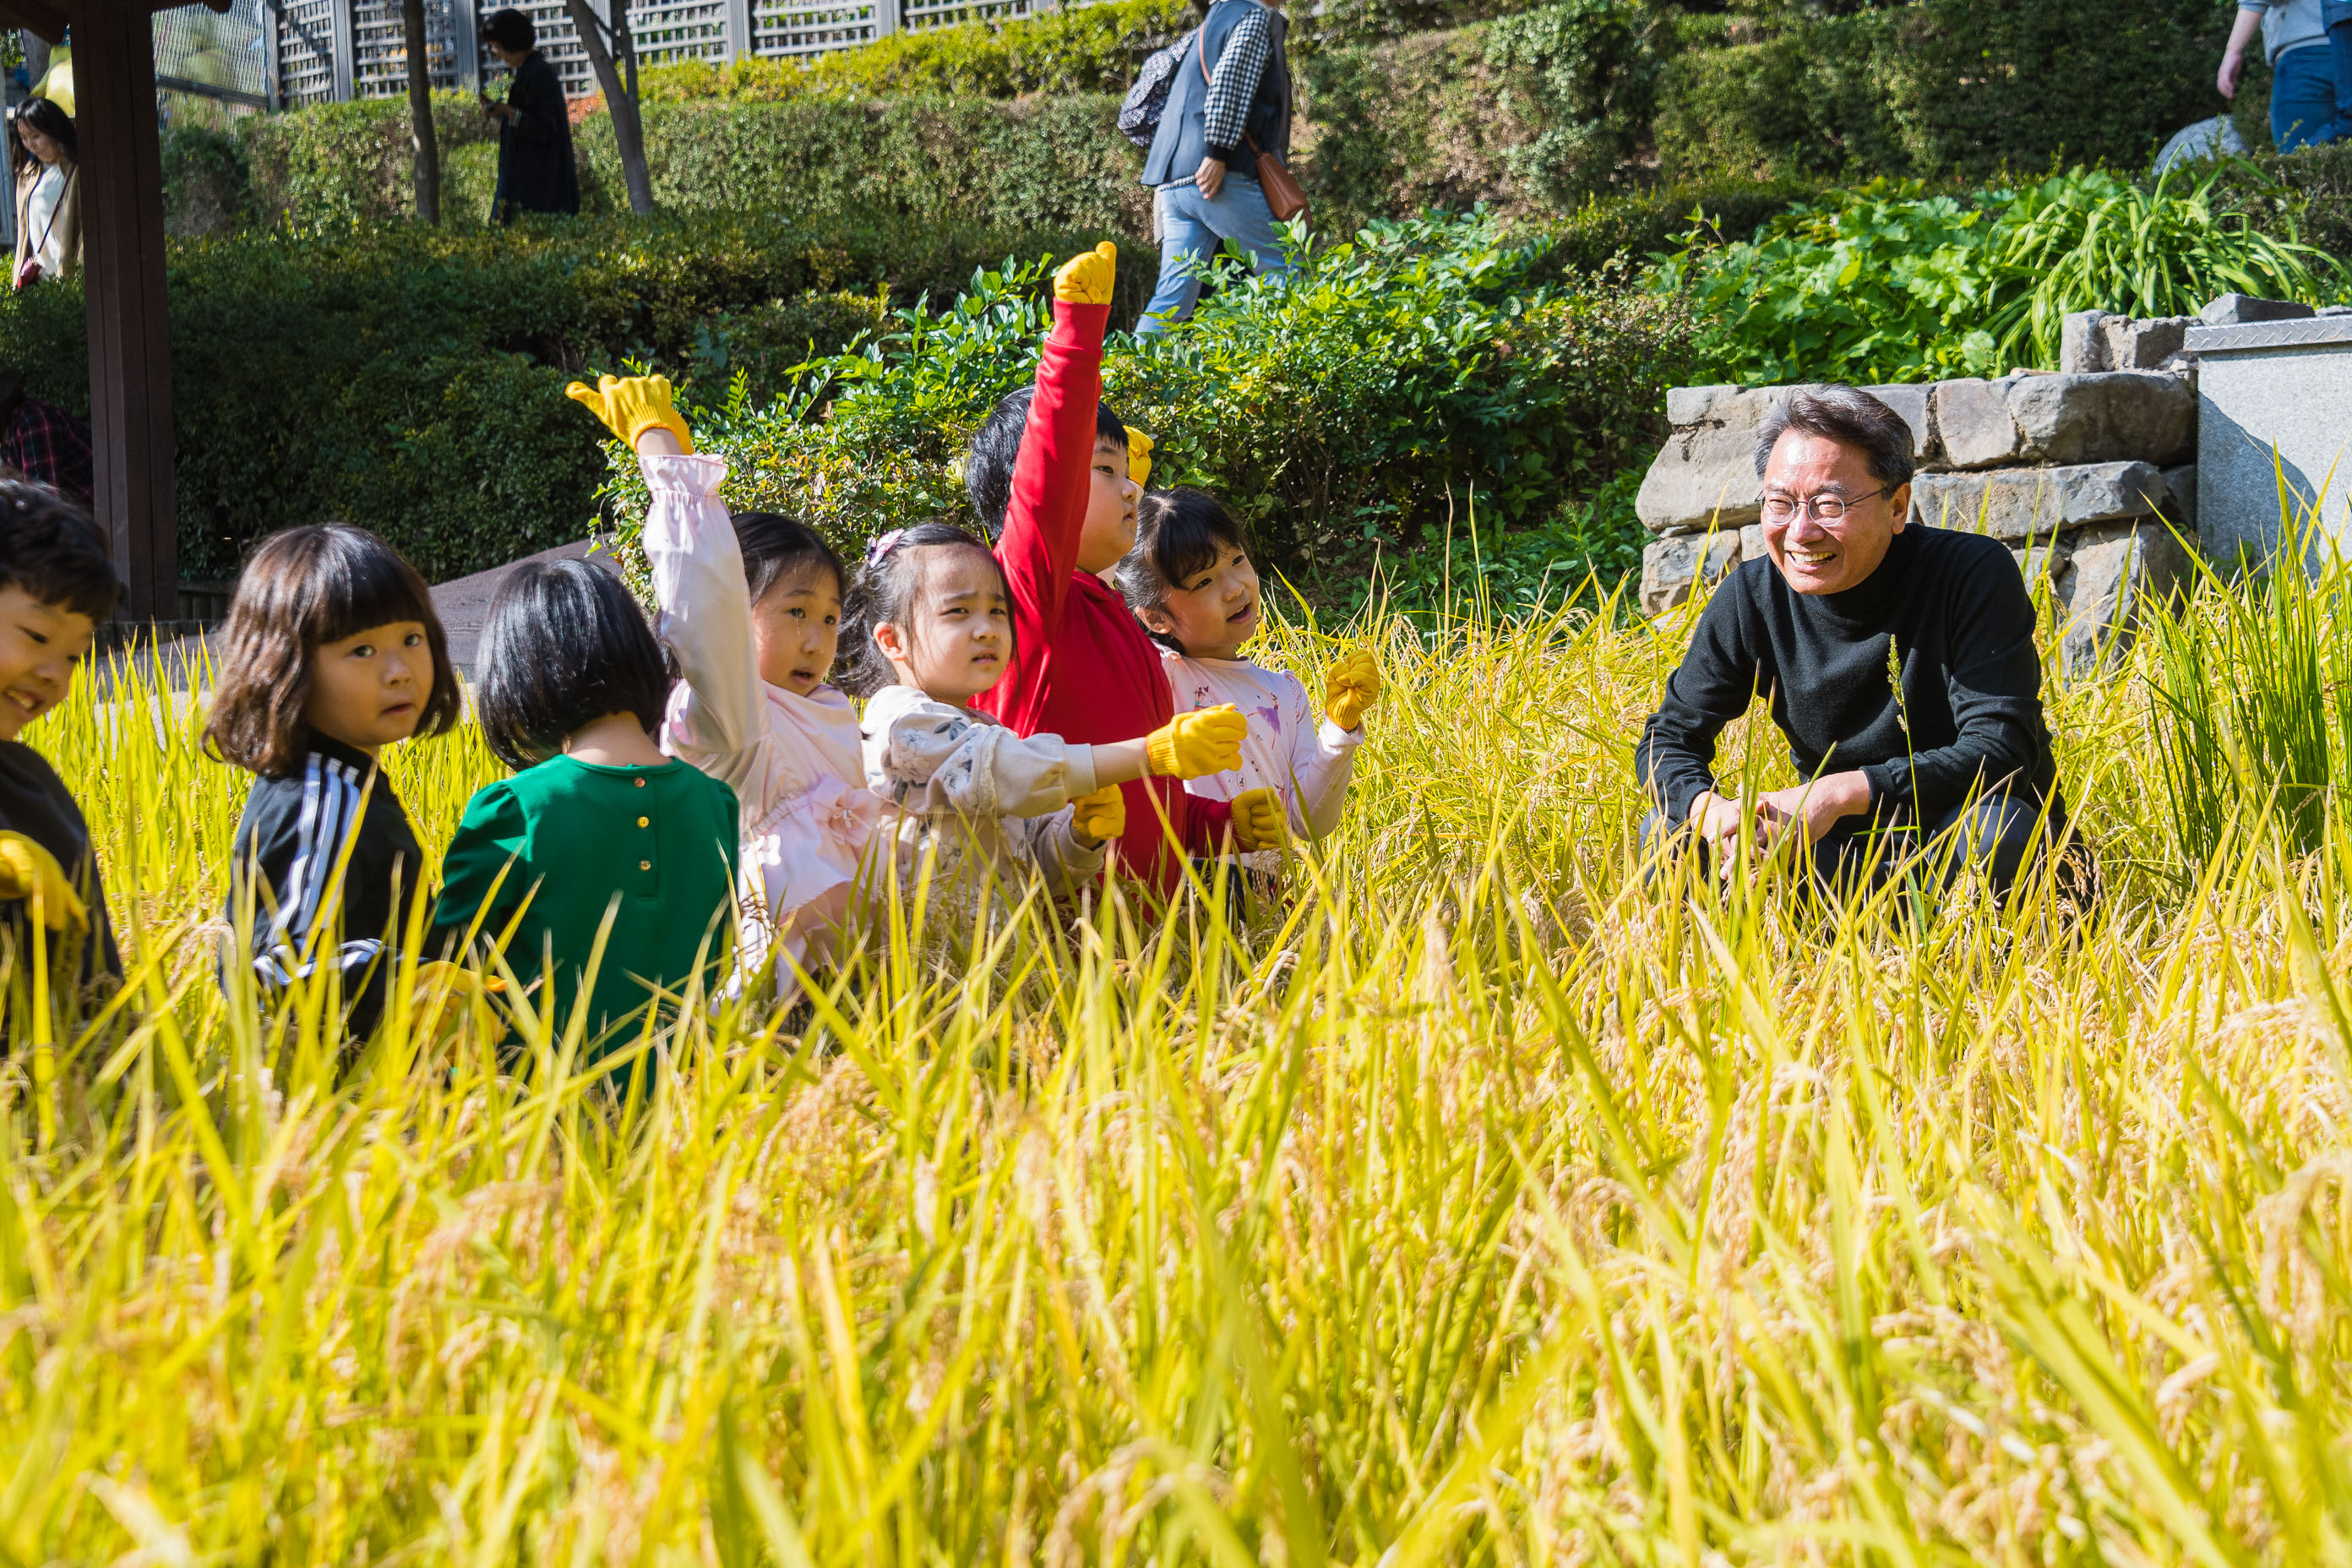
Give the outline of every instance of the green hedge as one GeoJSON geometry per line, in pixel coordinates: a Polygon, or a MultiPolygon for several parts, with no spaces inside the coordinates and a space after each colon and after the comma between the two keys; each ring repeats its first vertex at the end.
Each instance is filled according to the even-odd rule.
{"type": "MultiPolygon", "coordinates": [[[[751,396],[772,396],[793,366],[878,324],[890,303],[952,297],[983,264],[1090,247],[1100,231],[1054,233],[844,219],[798,225],[773,218],[711,216],[541,223],[498,234],[455,234],[406,226],[354,236],[219,239],[175,244],[169,259],[182,574],[194,580],[229,576],[251,540],[287,525],[339,516],[379,530],[438,581],[586,532],[602,465],[593,421],[561,394],[572,374],[647,362],[714,399],[740,374],[751,396]]],[[[0,332],[35,394],[88,412],[86,341],[79,286],[62,282],[0,298],[0,332]]],[[[1118,309],[1129,319],[1141,309],[1150,269],[1128,268],[1118,309]]]]}
{"type": "Polygon", "coordinates": [[[1187,0],[1108,0],[993,26],[976,25],[892,34],[868,47],[816,57],[813,61],[746,59],[721,66],[692,64],[656,68],[643,76],[643,98],[649,102],[719,99],[772,101],[811,96],[869,97],[913,94],[1007,99],[1031,95],[1123,94],[1144,57],[1194,26],[1199,14],[1187,0]]]}
{"type": "MultiPolygon", "coordinates": [[[[717,99],[646,104],[644,121],[656,204],[669,212],[772,212],[803,219],[855,213],[1026,228],[1093,227],[1147,236],[1150,195],[1134,182],[1141,158],[1116,130],[1116,98],[1086,94],[1003,101],[916,96],[864,101],[811,96],[770,102],[717,99]]],[[[404,220],[414,210],[405,100],[373,100],[245,119],[236,129],[252,172],[251,207],[268,221],[299,233],[325,233],[404,220]]],[[[479,108],[454,95],[436,95],[436,131],[443,136],[443,223],[450,228],[482,227],[495,179],[495,142],[485,138],[479,108]]],[[[608,216],[626,208],[609,117],[595,113],[575,129],[586,215],[608,216]]]]}

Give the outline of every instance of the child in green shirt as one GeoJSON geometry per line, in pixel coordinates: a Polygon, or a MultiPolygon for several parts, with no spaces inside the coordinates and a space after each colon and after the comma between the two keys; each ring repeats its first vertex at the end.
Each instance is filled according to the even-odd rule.
{"type": "Polygon", "coordinates": [[[661,651],[636,603],[614,577],[574,559],[516,567],[493,597],[482,636],[478,713],[488,745],[517,774],[475,795],[446,852],[435,921],[436,941],[499,946],[533,1006],[546,1004],[534,986],[551,986],[557,1030],[585,1003],[590,1058],[629,1045],[650,1001],[692,982],[719,983],[732,930],[732,891],[737,862],[737,798],[727,784],[661,754],[654,741],[672,683],[661,651]]]}

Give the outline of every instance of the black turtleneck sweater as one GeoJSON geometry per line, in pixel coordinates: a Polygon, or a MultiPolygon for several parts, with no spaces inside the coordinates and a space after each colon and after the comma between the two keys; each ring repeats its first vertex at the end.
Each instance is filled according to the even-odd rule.
{"type": "Polygon", "coordinates": [[[1873,817],[1933,821],[1979,790],[2006,788],[2036,803],[2058,794],[2054,760],[2042,712],[2034,611],[2018,567],[2005,547],[1986,537],[1914,524],[1894,537],[1885,559],[1865,582],[1840,594],[1808,596],[1794,593],[1770,560],[1744,562],[1717,587],[1636,752],[1635,770],[1672,824],[1685,821],[1694,797],[1715,785],[1714,757],[1717,734],[1765,691],[1801,780],[1861,767],[1870,782],[1873,817]],[[1900,692],[1888,680],[1890,641],[1900,658],[1900,692]]]}

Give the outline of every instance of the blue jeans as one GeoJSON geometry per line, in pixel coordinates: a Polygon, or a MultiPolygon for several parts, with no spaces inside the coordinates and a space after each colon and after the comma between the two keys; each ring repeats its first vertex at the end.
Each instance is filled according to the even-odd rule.
{"type": "Polygon", "coordinates": [[[2281,153],[2335,139],[2338,116],[2337,74],[2335,64],[2336,48],[2310,45],[2286,51],[2274,61],[2270,112],[2274,145],[2281,153]]]}
{"type": "Polygon", "coordinates": [[[1155,292],[1135,331],[1139,335],[1157,333],[1190,317],[1200,291],[1199,268],[1216,255],[1227,240],[1249,253],[1258,271],[1280,275],[1291,270],[1263,191],[1255,181],[1228,174],[1213,199],[1204,197],[1191,179],[1159,186],[1155,198],[1162,257],[1155,292]]]}
{"type": "Polygon", "coordinates": [[[2352,0],[2323,0],[2322,14],[2327,31],[2336,86],[2336,115],[2333,140],[2352,141],[2352,0]]]}

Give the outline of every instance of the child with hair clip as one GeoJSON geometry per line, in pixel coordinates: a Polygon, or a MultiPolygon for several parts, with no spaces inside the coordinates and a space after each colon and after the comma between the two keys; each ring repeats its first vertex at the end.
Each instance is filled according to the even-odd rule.
{"type": "Polygon", "coordinates": [[[519,983],[553,986],[555,1026],[567,1027],[609,912],[612,925],[585,1005],[591,1050],[661,993],[684,987],[704,965],[706,981],[724,960],[737,860],[738,800],[727,784],[661,753],[654,739],[671,693],[668,668],[642,611],[620,581],[583,560],[518,565],[493,595],[482,635],[477,710],[487,743],[516,773],[477,793],[446,852],[434,936],[446,946],[471,939],[501,948],[519,983]]]}
{"type": "Polygon", "coordinates": [[[606,376],[593,388],[575,382],[566,390],[635,450],[652,499],[641,541],[651,566],[659,636],[677,659],[681,677],[659,734],[663,751],[731,785],[740,800],[741,967],[756,971],[772,943],[804,970],[831,964],[866,851],[885,815],[882,802],[865,787],[858,715],[842,692],[828,684],[849,577],[836,553],[813,528],[795,519],[766,511],[730,514],[719,496],[729,468],[722,457],[698,454],[666,378],[606,376]]]}
{"type": "MultiPolygon", "coordinates": [[[[1003,679],[980,702],[1021,735],[1048,732],[1076,742],[1110,742],[1155,731],[1177,717],[1155,646],[1103,578],[1133,545],[1140,486],[1131,468],[1148,461],[1148,450],[1099,400],[1102,346],[1115,274],[1116,247],[1107,242],[1063,265],[1055,277],[1055,325],[1046,338],[1034,387],[1008,395],[976,434],[966,457],[966,480],[974,513],[996,537],[996,552],[1011,587],[1019,647],[1003,679]]],[[[1125,784],[1125,829],[1117,847],[1123,868],[1165,896],[1181,885],[1186,857],[1268,849],[1278,843],[1283,815],[1269,793],[1244,790],[1231,801],[1188,793],[1172,780],[1156,777],[1125,784]]]]}
{"type": "Polygon", "coordinates": [[[425,860],[404,807],[380,766],[385,745],[452,729],[462,713],[462,695],[426,586],[411,564],[372,532],[345,524],[294,527],[268,538],[244,567],[235,588],[205,735],[208,752],[256,774],[233,841],[230,889],[224,918],[232,929],[249,921],[251,970],[266,997],[324,967],[341,973],[349,1031],[364,1037],[379,1018],[398,940],[425,879],[425,860]]]}
{"type": "MultiPolygon", "coordinates": [[[[1117,584],[1136,616],[1163,647],[1163,665],[1175,709],[1185,711],[1232,704],[1248,719],[1240,770],[1187,783],[1188,792],[1231,800],[1249,790],[1271,790],[1295,835],[1319,839],[1338,826],[1363,731],[1362,716],[1381,692],[1377,663],[1368,649],[1346,652],[1330,665],[1322,704],[1315,705],[1298,678],[1244,659],[1241,651],[1262,624],[1261,591],[1243,525],[1215,495],[1196,488],[1181,487],[1142,498],[1136,546],[1117,568],[1117,584]]],[[[1263,852],[1244,858],[1254,869],[1270,869],[1274,857],[1263,852]]]]}
{"type": "Polygon", "coordinates": [[[867,698],[863,724],[866,774],[869,786],[901,811],[898,870],[911,884],[929,858],[934,882],[955,886],[959,913],[979,896],[981,878],[1012,866],[1033,866],[1057,897],[1068,896],[1100,873],[1106,846],[1126,825],[1121,784],[1150,776],[1192,777],[1234,765],[1244,722],[1230,710],[1177,716],[1148,735],[1109,742],[1077,743],[1049,733],[1022,736],[973,704],[998,683],[1018,651],[1013,595],[1004,570],[982,541],[950,523],[934,521],[885,534],[871,549],[853,595],[848,685],[867,698]]]}

